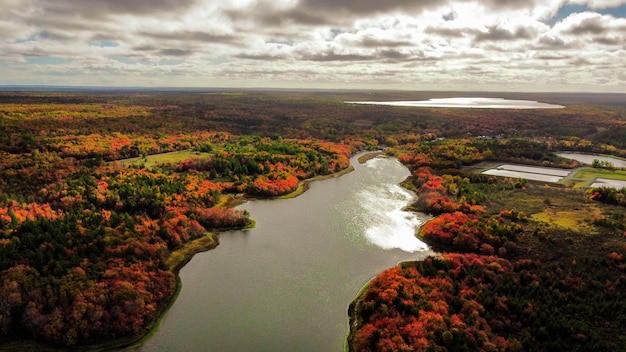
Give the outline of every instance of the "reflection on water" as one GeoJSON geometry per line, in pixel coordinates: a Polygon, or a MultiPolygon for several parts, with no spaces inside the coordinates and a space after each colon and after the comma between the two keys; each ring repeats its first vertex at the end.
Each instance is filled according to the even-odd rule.
{"type": "Polygon", "coordinates": [[[149,341],[138,349],[146,351],[342,351],[348,330],[347,307],[364,284],[379,272],[402,261],[422,259],[434,253],[412,235],[426,217],[402,211],[415,195],[397,186],[410,172],[395,159],[375,158],[362,165],[354,157],[352,161],[355,171],[341,177],[312,183],[308,191],[295,199],[252,201],[239,207],[248,210],[257,222],[256,229],[221,234],[219,246],[214,250],[196,255],[180,272],[183,286],[179,297],[164,319],[161,327],[149,341]]]}
{"type": "Polygon", "coordinates": [[[348,101],[344,103],[353,104],[384,105],[393,106],[426,107],[461,108],[478,108],[501,109],[555,109],[564,108],[564,106],[527,100],[514,100],[499,98],[462,97],[461,97],[459,98],[435,98],[424,101],[348,101]]]}
{"type": "MultiPolygon", "coordinates": [[[[397,184],[385,184],[365,188],[358,192],[355,197],[358,203],[361,221],[365,224],[366,228],[363,234],[369,242],[384,249],[397,248],[407,252],[423,251],[427,249],[426,245],[414,235],[423,221],[417,214],[404,211],[405,206],[414,200],[414,195],[410,193],[397,184]]],[[[368,165],[382,170],[380,158],[371,160],[368,165]]]]}

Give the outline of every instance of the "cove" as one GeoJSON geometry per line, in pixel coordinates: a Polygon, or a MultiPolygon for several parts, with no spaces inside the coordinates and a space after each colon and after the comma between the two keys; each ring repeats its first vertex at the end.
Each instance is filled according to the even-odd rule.
{"type": "Polygon", "coordinates": [[[182,287],[179,297],[164,318],[158,331],[143,345],[129,350],[149,351],[343,351],[348,330],[347,308],[366,282],[385,269],[407,260],[420,260],[435,253],[413,235],[428,216],[401,210],[413,200],[415,195],[400,187],[399,183],[409,175],[409,170],[395,159],[378,157],[361,164],[357,162],[358,155],[350,159],[355,171],[340,177],[313,182],[305,193],[293,199],[259,200],[250,201],[237,208],[248,210],[257,223],[255,228],[247,231],[233,231],[220,234],[220,244],[216,249],[196,255],[180,272],[182,287]]]}

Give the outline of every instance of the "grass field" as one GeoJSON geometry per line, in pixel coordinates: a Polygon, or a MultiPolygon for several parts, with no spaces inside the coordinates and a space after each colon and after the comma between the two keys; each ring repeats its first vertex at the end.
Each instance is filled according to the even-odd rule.
{"type": "Polygon", "coordinates": [[[594,217],[598,217],[599,213],[594,207],[585,207],[573,210],[566,210],[552,209],[548,207],[542,212],[533,214],[529,217],[535,221],[558,226],[563,228],[575,231],[583,232],[587,234],[591,234],[596,232],[594,228],[590,224],[594,217]]]}
{"type": "Polygon", "coordinates": [[[177,163],[190,158],[197,157],[207,157],[211,155],[210,153],[205,153],[197,152],[190,150],[183,151],[178,151],[174,152],[150,155],[144,158],[140,157],[126,159],[115,161],[125,167],[144,165],[147,169],[148,168],[162,164],[171,163],[177,163]]]}
{"type": "Polygon", "coordinates": [[[622,170],[612,170],[588,167],[584,167],[576,170],[570,175],[562,180],[561,183],[567,186],[577,188],[593,187],[593,183],[599,178],[608,179],[626,182],[626,171],[622,170]]]}
{"type": "Polygon", "coordinates": [[[626,181],[626,171],[620,170],[613,170],[594,168],[582,168],[575,172],[573,176],[575,178],[590,180],[597,178],[604,178],[617,180],[626,181]]]}

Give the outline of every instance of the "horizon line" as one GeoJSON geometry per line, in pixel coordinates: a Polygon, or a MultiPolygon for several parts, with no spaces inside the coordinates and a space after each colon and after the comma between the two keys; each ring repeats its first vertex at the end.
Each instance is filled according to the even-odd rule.
{"type": "Polygon", "coordinates": [[[447,90],[431,89],[426,89],[422,90],[418,89],[380,88],[312,88],[290,87],[268,87],[264,86],[254,87],[240,87],[216,86],[212,87],[208,86],[204,87],[184,86],[133,86],[79,85],[27,84],[0,84],[0,91],[37,90],[43,91],[70,90],[78,91],[83,90],[145,90],[176,91],[211,91],[230,90],[253,91],[332,91],[355,92],[425,92],[452,93],[456,92],[473,93],[523,94],[542,94],[546,93],[553,94],[593,94],[626,95],[626,93],[618,92],[590,91],[515,91],[487,90],[473,90],[451,89],[447,90]]]}

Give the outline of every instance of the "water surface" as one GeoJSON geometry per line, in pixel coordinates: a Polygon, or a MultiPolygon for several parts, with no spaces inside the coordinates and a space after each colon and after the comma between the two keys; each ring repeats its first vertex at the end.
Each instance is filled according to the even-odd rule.
{"type": "Polygon", "coordinates": [[[345,103],[356,104],[383,105],[394,106],[425,107],[460,108],[474,108],[497,109],[559,109],[565,107],[561,105],[551,104],[536,101],[526,100],[516,100],[500,98],[464,97],[457,98],[437,98],[421,101],[363,101],[359,102],[355,101],[349,101],[345,103]]]}
{"type": "Polygon", "coordinates": [[[223,233],[220,237],[221,243],[216,249],[196,255],[180,272],[183,287],[179,297],[164,319],[159,331],[138,350],[144,351],[342,351],[348,330],[347,307],[364,284],[375,275],[401,261],[422,259],[432,252],[414,236],[416,229],[428,218],[424,215],[401,211],[415,196],[397,185],[410,174],[408,170],[395,159],[375,158],[362,165],[352,158],[355,171],[341,177],[312,183],[308,191],[295,199],[250,201],[238,208],[248,210],[257,222],[256,229],[223,233]]]}

